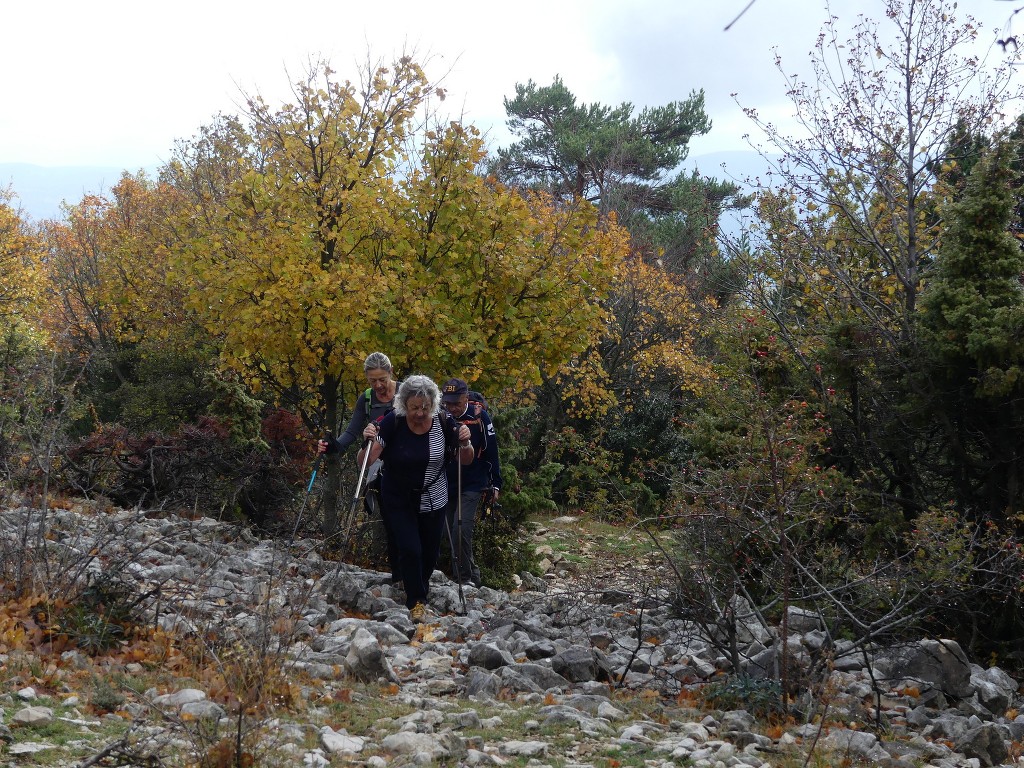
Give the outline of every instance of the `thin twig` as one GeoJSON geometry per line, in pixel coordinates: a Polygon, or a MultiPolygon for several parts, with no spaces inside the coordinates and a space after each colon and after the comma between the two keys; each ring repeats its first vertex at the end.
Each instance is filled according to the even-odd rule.
{"type": "Polygon", "coordinates": [[[754,4],[755,0],[750,0],[741,12],[725,27],[723,31],[729,31],[730,29],[746,12],[754,4]]]}
{"type": "Polygon", "coordinates": [[[109,744],[99,752],[93,755],[77,765],[77,768],[89,768],[98,764],[103,760],[117,752],[126,750],[129,743],[129,734],[127,733],[116,741],[109,744]]]}

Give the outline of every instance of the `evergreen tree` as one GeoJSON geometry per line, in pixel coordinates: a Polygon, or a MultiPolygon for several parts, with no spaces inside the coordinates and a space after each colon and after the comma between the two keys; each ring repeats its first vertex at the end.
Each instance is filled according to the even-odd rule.
{"type": "Polygon", "coordinates": [[[616,221],[629,231],[631,255],[605,304],[609,316],[602,339],[564,366],[535,392],[537,408],[525,468],[532,469],[552,460],[567,466],[556,487],[559,502],[607,511],[613,498],[621,510],[650,509],[651,487],[664,492],[665,457],[672,456],[680,440],[671,415],[679,382],[695,382],[707,376],[697,351],[706,296],[718,296],[728,270],[716,247],[718,218],[725,208],[746,205],[736,185],[678,171],[693,138],[711,130],[702,91],[691,92],[689,98],[635,111],[629,102],[614,106],[580,103],[557,76],[551,85],[518,84],[515,97],[505,100],[509,130],[518,140],[499,151],[491,167],[500,180],[515,187],[545,191],[568,206],[587,200],[598,206],[605,222],[616,221]],[[643,430],[632,426],[647,413],[643,430]]]}
{"type": "Polygon", "coordinates": [[[581,105],[557,75],[550,86],[538,86],[532,81],[516,85],[516,98],[505,100],[509,129],[520,141],[498,151],[500,173],[511,180],[550,190],[564,198],[572,199],[583,198],[593,202],[605,201],[612,188],[633,185],[638,198],[650,195],[665,172],[678,166],[687,156],[689,139],[710,131],[711,123],[704,111],[704,93],[693,92],[687,100],[643,110],[633,117],[633,105],[627,102],[615,107],[598,104],[581,105]]]}
{"type": "Polygon", "coordinates": [[[1021,510],[1024,475],[1024,292],[1021,281],[1024,270],[1024,251],[1010,230],[1018,201],[1015,189],[1019,182],[1014,169],[1018,148],[1014,141],[1002,140],[973,167],[961,199],[949,206],[946,216],[947,225],[933,273],[922,296],[922,339],[927,358],[926,378],[935,389],[927,415],[945,428],[949,468],[960,504],[984,517],[1001,520],[1021,510]]]}
{"type": "Polygon", "coordinates": [[[581,105],[557,75],[551,85],[517,84],[515,98],[505,100],[508,128],[518,141],[498,151],[494,169],[500,180],[513,185],[545,190],[566,201],[584,199],[599,205],[604,215],[613,212],[632,235],[633,251],[676,272],[687,273],[718,257],[713,242],[722,211],[748,205],[735,184],[678,171],[688,154],[691,138],[709,133],[712,125],[704,110],[704,91],[692,91],[687,99],[636,111],[628,101],[615,107],[594,103],[581,105]]]}
{"type": "Polygon", "coordinates": [[[915,390],[921,294],[945,235],[944,203],[963,192],[951,170],[968,173],[983,142],[976,139],[1000,126],[1018,92],[1010,65],[992,67],[976,55],[978,25],[951,0],[885,0],[883,14],[859,18],[846,38],[837,15],[825,23],[810,59],[815,76],[804,80],[779,63],[795,113],[804,130],[788,135],[752,109],[747,114],[763,131],[773,154],[772,187],[759,193],[759,215],[765,230],[754,230],[749,301],[776,319],[779,332],[807,365],[820,366],[820,387],[837,391],[829,401],[833,460],[876,501],[872,515],[884,522],[897,510],[906,522],[946,500],[945,488],[931,472],[948,446],[933,422],[920,422],[918,410],[930,395],[915,390]]]}

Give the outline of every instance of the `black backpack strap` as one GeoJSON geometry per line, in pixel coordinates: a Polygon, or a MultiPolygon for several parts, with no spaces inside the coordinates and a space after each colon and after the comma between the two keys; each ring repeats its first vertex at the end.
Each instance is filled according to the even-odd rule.
{"type": "Polygon", "coordinates": [[[462,418],[458,420],[458,424],[467,425],[472,431],[474,424],[477,428],[482,438],[482,443],[480,447],[476,452],[476,457],[479,458],[483,456],[487,446],[487,433],[481,415],[485,411],[481,404],[470,401],[468,409],[462,418]]]}
{"type": "Polygon", "coordinates": [[[459,445],[458,435],[459,423],[446,411],[441,414],[441,425],[445,440],[445,464],[447,464],[457,457],[459,445]]]}

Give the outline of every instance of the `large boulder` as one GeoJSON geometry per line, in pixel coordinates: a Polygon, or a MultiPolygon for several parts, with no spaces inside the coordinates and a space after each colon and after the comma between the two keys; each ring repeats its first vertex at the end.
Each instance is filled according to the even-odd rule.
{"type": "Polygon", "coordinates": [[[820,631],[823,625],[823,620],[818,612],[795,606],[789,606],[787,609],[787,624],[789,632],[799,634],[803,634],[814,631],[820,631]]]}
{"type": "Polygon", "coordinates": [[[510,666],[515,664],[515,660],[510,651],[497,642],[477,642],[470,647],[468,658],[468,664],[472,667],[480,667],[487,670],[494,670],[504,666],[510,666]]]}
{"type": "Polygon", "coordinates": [[[987,723],[970,730],[955,742],[955,749],[970,758],[978,759],[983,766],[995,766],[1004,763],[1009,755],[1009,753],[999,728],[995,724],[987,723]]]}
{"type": "Polygon", "coordinates": [[[469,670],[466,676],[466,696],[484,699],[496,699],[501,687],[501,682],[498,676],[491,672],[475,666],[469,670]]]}
{"type": "Polygon", "coordinates": [[[923,690],[937,689],[946,695],[959,699],[969,697],[975,691],[971,681],[971,666],[967,656],[956,641],[944,639],[939,640],[927,639],[896,648],[876,660],[875,667],[882,677],[891,682],[908,681],[918,686],[923,690]]]}
{"type": "Polygon", "coordinates": [[[551,657],[551,669],[571,682],[584,682],[602,679],[607,680],[609,672],[606,666],[596,652],[589,648],[581,646],[572,646],[551,657]]]}
{"type": "Polygon", "coordinates": [[[389,661],[374,634],[361,627],[353,633],[348,653],[344,661],[345,667],[349,674],[361,681],[368,682],[398,682],[397,676],[394,672],[389,661]]]}
{"type": "Polygon", "coordinates": [[[760,619],[759,615],[752,607],[748,600],[737,595],[732,602],[733,613],[736,621],[736,639],[742,645],[749,645],[753,643],[759,643],[764,646],[770,646],[774,640],[773,635],[760,619]]]}
{"type": "Polygon", "coordinates": [[[976,665],[972,665],[971,683],[977,694],[979,702],[990,712],[998,716],[1003,716],[1012,705],[1019,683],[998,667],[983,668],[976,665]]]}
{"type": "Polygon", "coordinates": [[[822,745],[826,748],[842,754],[850,754],[876,764],[886,760],[890,757],[879,742],[876,736],[868,732],[843,729],[835,729],[827,734],[822,740],[822,745]]]}

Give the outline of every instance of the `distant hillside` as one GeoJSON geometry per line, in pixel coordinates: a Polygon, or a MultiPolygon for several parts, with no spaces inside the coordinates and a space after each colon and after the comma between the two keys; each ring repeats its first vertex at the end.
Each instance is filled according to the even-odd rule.
{"type": "Polygon", "coordinates": [[[36,221],[49,218],[62,219],[61,202],[79,203],[84,194],[107,192],[121,177],[123,169],[114,167],[82,166],[48,167],[22,163],[0,163],[0,188],[10,187],[18,199],[14,203],[20,206],[24,215],[36,221]]]}

